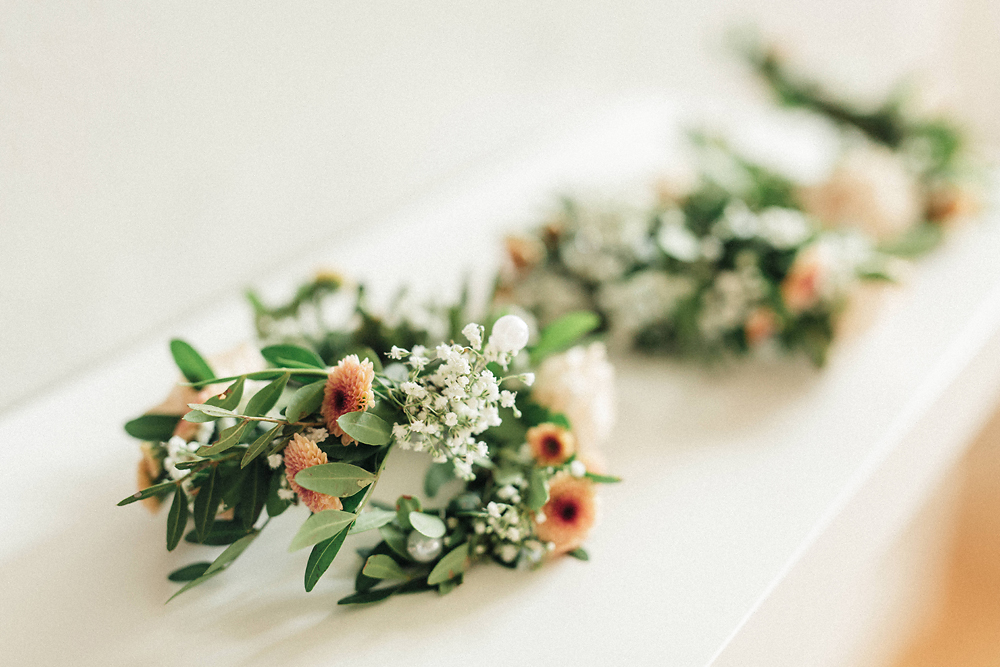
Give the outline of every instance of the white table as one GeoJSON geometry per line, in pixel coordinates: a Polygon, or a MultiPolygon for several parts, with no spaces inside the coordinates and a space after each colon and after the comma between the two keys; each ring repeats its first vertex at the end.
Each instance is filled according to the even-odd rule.
{"type": "MultiPolygon", "coordinates": [[[[620,428],[606,449],[611,469],[627,481],[603,490],[602,521],[586,544],[592,561],[563,560],[535,572],[515,573],[496,567],[479,567],[449,596],[411,595],[368,608],[338,608],[335,600],[349,593],[358,562],[348,549],[310,595],[301,588],[307,553],[285,553],[305,511],[286,512],[224,575],[164,606],[175,586],[164,575],[183,564],[211,557],[218,550],[186,545],[169,554],[163,549],[164,515],[153,518],[141,507],[117,508],[115,503],[133,490],[136,444],[121,431],[121,423],[158,401],[175,377],[165,341],[180,334],[210,353],[250,337],[247,309],[236,299],[215,306],[87,376],[70,379],[57,391],[0,418],[0,659],[6,665],[376,665],[645,664],[681,666],[846,664],[866,639],[858,619],[878,619],[879,609],[858,590],[872,563],[896,541],[992,407],[1000,388],[1000,231],[992,221],[959,229],[939,252],[920,264],[907,286],[892,293],[869,328],[836,347],[828,367],[819,373],[803,362],[741,364],[714,372],[664,361],[623,360],[619,368],[620,428]]],[[[496,233],[525,217],[554,186],[567,182],[643,173],[661,161],[672,115],[653,103],[625,106],[522,159],[469,178],[392,221],[387,253],[396,263],[374,259],[365,230],[274,278],[282,289],[323,261],[386,286],[406,275],[425,287],[454,283],[464,264],[494,265],[496,233]],[[468,234],[475,220],[484,233],[468,234]]],[[[408,474],[397,461],[378,495],[392,499],[408,474]]]]}

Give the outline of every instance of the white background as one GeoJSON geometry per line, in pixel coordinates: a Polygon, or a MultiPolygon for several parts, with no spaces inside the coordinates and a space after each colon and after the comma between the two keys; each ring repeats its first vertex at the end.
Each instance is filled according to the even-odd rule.
{"type": "MultiPolygon", "coordinates": [[[[859,93],[880,92],[904,73],[917,73],[952,108],[979,125],[982,138],[996,139],[1000,128],[988,124],[1000,99],[999,8],[988,0],[913,0],[638,2],[282,2],[0,2],[0,411],[89,366],[95,367],[129,344],[162,336],[165,326],[274,273],[306,275],[315,268],[308,252],[359,234],[390,245],[395,239],[380,226],[387,216],[473,168],[506,160],[595,108],[640,91],[666,91],[679,99],[728,99],[753,92],[721,46],[726,29],[751,20],[780,40],[804,66],[859,93]]],[[[474,262],[457,248],[450,261],[474,262]]]]}

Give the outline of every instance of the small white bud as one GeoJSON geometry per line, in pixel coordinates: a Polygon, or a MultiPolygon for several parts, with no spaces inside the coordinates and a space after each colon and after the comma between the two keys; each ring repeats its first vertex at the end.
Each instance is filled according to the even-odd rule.
{"type": "Polygon", "coordinates": [[[510,353],[515,353],[524,348],[528,341],[530,333],[527,323],[517,315],[505,315],[497,320],[494,325],[489,339],[494,348],[501,352],[510,353]]]}

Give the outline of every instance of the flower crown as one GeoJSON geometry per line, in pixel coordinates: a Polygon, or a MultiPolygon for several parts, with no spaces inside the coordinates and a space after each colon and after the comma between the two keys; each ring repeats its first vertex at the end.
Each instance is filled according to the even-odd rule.
{"type": "MultiPolygon", "coordinates": [[[[568,388],[580,384],[579,355],[610,377],[611,371],[599,343],[561,353],[598,324],[591,313],[575,313],[546,328],[530,347],[528,325],[516,315],[501,316],[489,329],[471,322],[460,329],[466,343],[442,342],[428,346],[429,333],[407,322],[393,327],[361,308],[363,290],[359,290],[353,327],[323,331],[324,349],[289,343],[266,345],[258,358],[244,350],[214,362],[238,370],[221,375],[188,343],[174,339],[169,347],[185,379],[162,405],[125,425],[127,433],[143,441],[138,491],[118,504],[142,502],[154,510],[170,499],[166,530],[167,550],[174,550],[182,541],[226,547],[214,561],[188,564],[168,576],[184,585],[175,596],[221,573],[256,540],[270,522],[295,504],[310,511],[291,543],[290,552],[312,547],[303,578],[306,591],[312,591],[349,536],[377,530],[381,541],[358,550],[364,558],[354,591],[339,604],[374,603],[396,594],[432,590],[445,593],[461,583],[471,562],[488,559],[510,568],[534,566],[563,553],[587,560],[581,544],[596,520],[596,484],[619,481],[600,473],[599,458],[590,436],[567,416],[591,408],[568,388]],[[428,498],[438,498],[445,486],[452,491],[438,508],[426,508],[415,495],[403,495],[391,506],[373,498],[392,448],[427,452],[432,460],[422,489],[428,498]]],[[[258,319],[287,324],[342,286],[338,277],[322,276],[300,289],[292,303],[270,310],[251,295],[258,319]]]]}
{"type": "Polygon", "coordinates": [[[779,352],[803,352],[817,365],[823,365],[847,305],[864,283],[895,280],[894,265],[930,251],[942,238],[943,224],[971,210],[970,178],[960,134],[946,121],[912,119],[903,113],[898,101],[890,101],[873,113],[861,112],[790,76],[774,52],[752,45],[744,48],[746,58],[784,104],[807,108],[827,118],[843,131],[843,149],[826,182],[802,184],[734,152],[722,141],[691,133],[699,167],[688,179],[661,180],[655,187],[626,197],[635,203],[564,198],[561,207],[533,231],[507,239],[507,263],[497,279],[494,303],[521,305],[545,323],[581,307],[599,313],[612,339],[641,350],[704,360],[779,352]]]}

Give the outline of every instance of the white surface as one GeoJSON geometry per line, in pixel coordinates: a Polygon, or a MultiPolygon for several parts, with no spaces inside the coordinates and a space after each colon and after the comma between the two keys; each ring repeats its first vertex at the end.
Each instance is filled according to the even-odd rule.
{"type": "Polygon", "coordinates": [[[0,355],[0,409],[111,355],[122,346],[151,336],[194,308],[228,296],[262,274],[292,263],[318,239],[332,246],[361,226],[375,230],[417,194],[466,170],[534,144],[536,138],[588,114],[599,102],[650,89],[731,99],[754,89],[721,45],[727,28],[755,21],[817,75],[864,93],[883,90],[909,72],[962,88],[960,111],[996,124],[997,11],[986,12],[988,0],[709,0],[690,2],[580,0],[461,2],[455,0],[275,3],[220,1],[6,0],[0,3],[0,355]],[[242,257],[243,264],[214,261],[221,255],[242,257]]]}
{"type": "MultiPolygon", "coordinates": [[[[248,335],[247,310],[237,302],[165,331],[156,343],[131,351],[0,420],[0,646],[9,665],[292,665],[369,664],[390,665],[629,664],[706,665],[808,542],[873,474],[916,495],[928,481],[905,478],[906,466],[884,471],[876,464],[887,455],[919,457],[926,440],[910,440],[901,425],[925,424],[948,433],[952,419],[975,421],[977,405],[954,405],[949,416],[928,409],[927,397],[962,387],[978,350],[992,340],[1000,291],[1000,230],[991,223],[963,228],[915,273],[910,287],[891,296],[868,331],[839,345],[823,373],[800,363],[740,365],[714,372],[665,362],[630,360],[620,366],[621,427],[607,451],[611,469],[627,482],[603,489],[603,521],[589,539],[590,563],[564,560],[530,574],[482,566],[448,597],[410,596],[367,609],[337,609],[358,564],[347,550],[311,595],[301,589],[306,553],[286,554],[286,546],[304,516],[293,511],[281,516],[226,574],[164,606],[175,586],[164,579],[168,571],[217,551],[185,545],[170,555],[163,548],[164,516],[152,518],[139,506],[113,506],[133,489],[136,446],[119,425],[157,401],[174,378],[165,343],[170,335],[183,335],[207,352],[219,351],[248,335]]],[[[490,234],[477,235],[461,247],[447,243],[474,218],[493,230],[518,218],[571,174],[627,178],[627,169],[650,169],[668,136],[660,107],[641,107],[617,114],[525,164],[484,175],[385,223],[380,234],[399,263],[375,262],[370,233],[360,230],[324,255],[349,273],[378,274],[384,287],[403,274],[425,285],[454,283],[461,258],[494,256],[497,244],[490,234]]],[[[391,498],[401,479],[389,479],[378,496],[391,498]]],[[[732,664],[771,665],[756,658],[732,664]]]]}

